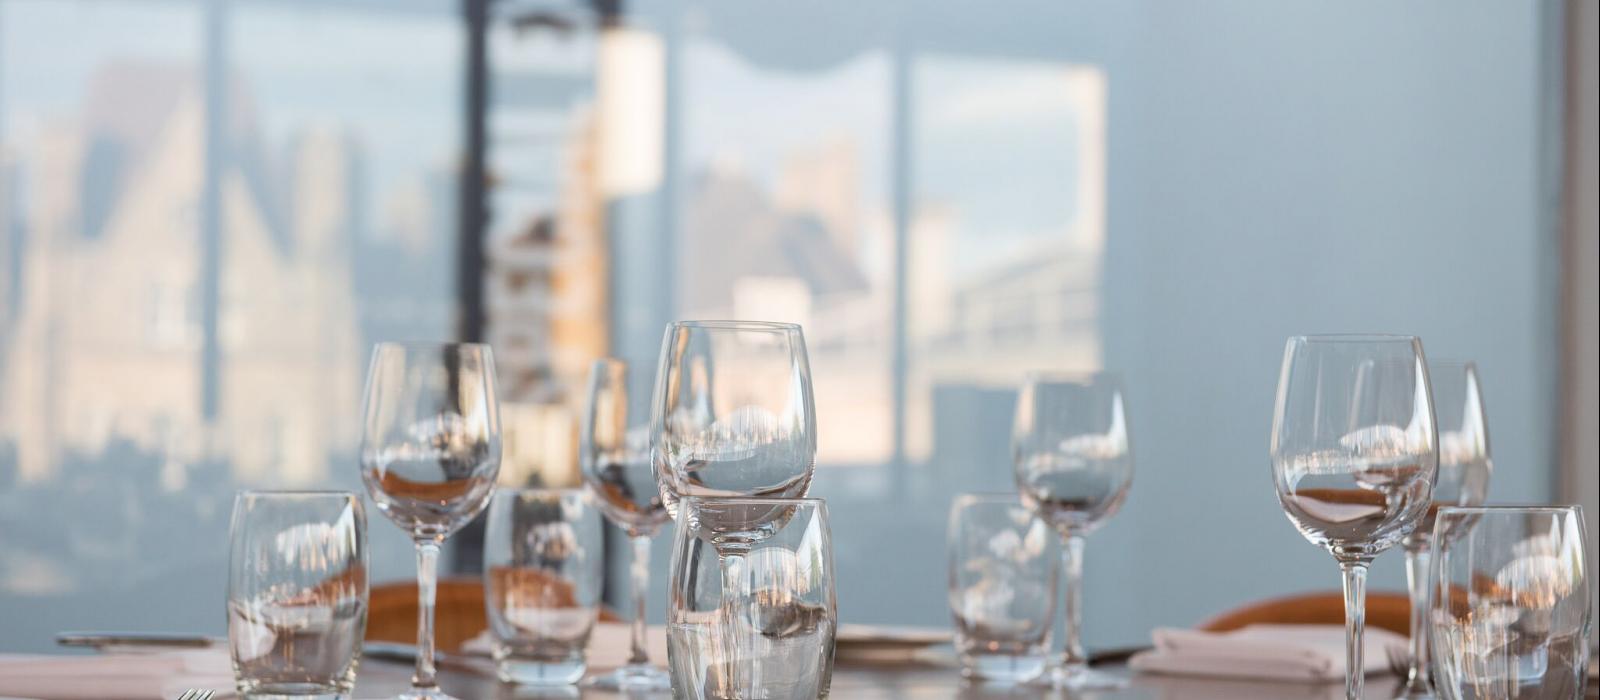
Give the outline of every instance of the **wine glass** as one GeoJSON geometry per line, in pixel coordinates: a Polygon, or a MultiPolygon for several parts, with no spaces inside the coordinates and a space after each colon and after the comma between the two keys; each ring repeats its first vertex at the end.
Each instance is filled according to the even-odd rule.
{"type": "Polygon", "coordinates": [[[1476,506],[1484,503],[1492,467],[1482,393],[1475,363],[1431,359],[1428,363],[1438,430],[1438,472],[1432,495],[1432,503],[1414,531],[1403,540],[1411,608],[1410,624],[1411,662],[1401,697],[1414,699],[1433,698],[1435,694],[1430,678],[1427,623],[1427,610],[1429,606],[1429,547],[1438,510],[1444,506],[1476,506]]]}
{"type": "Polygon", "coordinates": [[[1308,540],[1331,551],[1343,571],[1346,615],[1346,694],[1349,700],[1361,700],[1364,679],[1362,654],[1366,573],[1372,559],[1411,533],[1428,509],[1438,468],[1437,439],[1427,366],[1420,340],[1413,336],[1333,335],[1295,337],[1288,339],[1278,385],[1270,449],[1276,493],[1288,518],[1308,540]]]}
{"type": "Polygon", "coordinates": [[[801,329],[795,324],[748,321],[678,321],[668,325],[662,347],[653,403],[651,442],[657,476],[666,508],[675,516],[677,500],[686,496],[792,498],[805,497],[813,474],[816,444],[815,415],[809,366],[801,329]]]}
{"type": "Polygon", "coordinates": [[[450,698],[438,688],[435,679],[433,627],[437,560],[441,542],[483,511],[492,492],[500,465],[501,441],[492,353],[487,345],[447,343],[379,343],[373,351],[366,388],[361,458],[363,481],[377,508],[414,538],[418,562],[419,596],[418,655],[411,690],[396,697],[405,700],[450,698]]]}
{"type": "Polygon", "coordinates": [[[590,372],[587,409],[583,415],[580,436],[580,463],[583,479],[607,518],[627,533],[632,546],[633,556],[630,569],[633,597],[633,618],[630,657],[626,665],[588,682],[605,689],[662,690],[671,688],[667,670],[651,664],[646,649],[646,598],[649,588],[649,567],[652,538],[670,518],[658,488],[650,457],[648,425],[630,427],[628,420],[629,397],[626,362],[608,358],[594,361],[590,372]]]}
{"type": "Polygon", "coordinates": [[[1123,390],[1116,376],[1103,373],[1061,374],[1036,373],[1029,375],[1018,397],[1012,442],[1015,479],[1024,503],[1059,533],[1063,541],[1062,556],[1066,624],[1063,657],[1055,675],[1057,684],[1073,689],[1115,688],[1126,684],[1124,680],[1091,671],[1081,639],[1082,613],[1082,563],[1085,538],[1119,510],[1131,486],[1134,470],[1123,390]]]}
{"type": "Polygon", "coordinates": [[[1593,611],[1586,561],[1585,528],[1581,507],[1441,507],[1432,542],[1431,649],[1438,693],[1449,700],[1554,700],[1586,697],[1593,611]]]}

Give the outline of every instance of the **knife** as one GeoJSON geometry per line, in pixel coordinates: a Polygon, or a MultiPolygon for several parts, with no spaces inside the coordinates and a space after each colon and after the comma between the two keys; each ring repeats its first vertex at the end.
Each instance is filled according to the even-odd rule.
{"type": "MultiPolygon", "coordinates": [[[[496,673],[493,660],[484,655],[435,651],[435,665],[439,668],[493,677],[496,673]]],[[[363,656],[372,660],[410,664],[415,664],[417,649],[413,644],[368,641],[362,645],[363,656]]]]}
{"type": "Polygon", "coordinates": [[[56,636],[57,645],[68,647],[83,647],[102,650],[108,647],[148,647],[171,648],[208,648],[220,645],[222,640],[199,635],[168,633],[157,633],[63,632],[56,636]]]}

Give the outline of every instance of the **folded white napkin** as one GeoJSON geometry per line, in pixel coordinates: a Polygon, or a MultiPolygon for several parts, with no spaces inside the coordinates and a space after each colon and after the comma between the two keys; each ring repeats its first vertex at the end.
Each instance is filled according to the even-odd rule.
{"type": "Polygon", "coordinates": [[[48,655],[0,655],[0,695],[52,700],[169,700],[192,688],[213,690],[216,698],[233,697],[235,685],[230,660],[224,649],[151,653],[72,656],[48,655]]]}
{"type": "MultiPolygon", "coordinates": [[[[1154,649],[1136,655],[1129,660],[1130,667],[1141,672],[1218,677],[1321,682],[1343,681],[1345,673],[1345,632],[1343,626],[1323,625],[1254,625],[1230,632],[1208,632],[1188,629],[1158,628],[1153,633],[1154,649]]],[[[1389,649],[1406,649],[1407,639],[1382,628],[1366,628],[1364,640],[1364,665],[1366,674],[1390,672],[1389,649]]]]}
{"type": "MultiPolygon", "coordinates": [[[[602,672],[625,666],[631,654],[631,625],[627,623],[615,623],[601,622],[595,624],[591,632],[586,654],[586,661],[590,672],[602,672]]],[[[646,649],[652,663],[663,668],[666,664],[666,636],[664,626],[647,626],[646,635],[646,649]]],[[[489,655],[492,650],[492,632],[486,631],[463,644],[462,651],[466,653],[489,655]]]]}

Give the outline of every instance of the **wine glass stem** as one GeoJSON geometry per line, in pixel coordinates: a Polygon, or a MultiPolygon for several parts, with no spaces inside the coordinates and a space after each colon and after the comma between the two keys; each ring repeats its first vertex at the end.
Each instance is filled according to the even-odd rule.
{"type": "Polygon", "coordinates": [[[745,697],[746,674],[742,673],[739,661],[742,656],[740,648],[743,635],[739,628],[739,618],[748,601],[748,582],[745,567],[745,555],[741,552],[719,552],[720,566],[722,577],[722,591],[720,615],[723,628],[719,639],[724,696],[734,698],[745,697]]]}
{"type": "Polygon", "coordinates": [[[636,535],[631,538],[633,557],[630,568],[634,611],[631,634],[631,653],[628,665],[647,665],[649,661],[646,645],[646,604],[649,582],[649,566],[651,551],[650,537],[644,535],[636,535]]]}
{"type": "Polygon", "coordinates": [[[1364,679],[1363,640],[1365,616],[1365,590],[1368,567],[1366,562],[1342,562],[1346,631],[1346,700],[1362,700],[1364,679]]]}
{"type": "Polygon", "coordinates": [[[1405,549],[1407,577],[1410,601],[1410,627],[1411,661],[1406,686],[1407,695],[1428,695],[1430,690],[1427,613],[1430,606],[1429,583],[1429,571],[1430,555],[1425,545],[1405,549]]]}
{"type": "Polygon", "coordinates": [[[432,688],[436,686],[435,651],[434,629],[437,583],[437,561],[440,547],[438,542],[431,540],[418,540],[416,544],[418,571],[419,612],[418,617],[418,638],[415,673],[412,680],[413,688],[432,688]]]}
{"type": "Polygon", "coordinates": [[[1062,552],[1062,567],[1064,599],[1065,633],[1063,655],[1061,662],[1062,670],[1070,676],[1084,672],[1088,666],[1088,659],[1081,640],[1082,610],[1082,570],[1084,546],[1084,537],[1080,535],[1067,535],[1062,552]]]}

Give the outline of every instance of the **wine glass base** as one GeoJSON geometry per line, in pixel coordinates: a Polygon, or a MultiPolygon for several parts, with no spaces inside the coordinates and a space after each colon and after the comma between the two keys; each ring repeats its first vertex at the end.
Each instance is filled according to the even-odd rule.
{"type": "Polygon", "coordinates": [[[1434,700],[1438,697],[1431,686],[1425,685],[1415,686],[1408,684],[1403,687],[1396,695],[1396,700],[1434,700]]]}
{"type": "Polygon", "coordinates": [[[436,687],[430,688],[415,688],[415,687],[396,696],[391,700],[458,700],[436,687]]]}
{"type": "Polygon", "coordinates": [[[664,669],[646,664],[636,664],[621,667],[609,673],[592,677],[582,683],[586,687],[608,690],[629,691],[661,691],[670,690],[671,686],[670,674],[664,669]]]}
{"type": "Polygon", "coordinates": [[[1128,685],[1128,679],[1124,677],[1100,672],[1081,667],[1077,668],[1057,667],[1050,673],[1050,681],[1055,687],[1070,690],[1112,690],[1124,688],[1128,685]]]}

